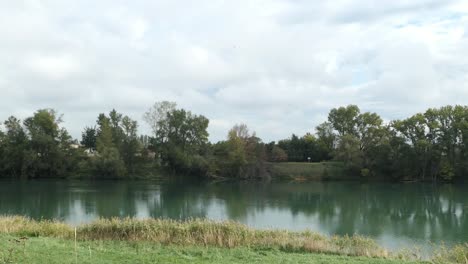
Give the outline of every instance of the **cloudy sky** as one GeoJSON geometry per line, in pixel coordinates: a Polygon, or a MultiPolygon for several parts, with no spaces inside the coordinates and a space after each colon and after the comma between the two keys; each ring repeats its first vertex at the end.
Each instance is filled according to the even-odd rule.
{"type": "MultiPolygon", "coordinates": [[[[140,121],[143,114],[155,101],[168,100],[177,102],[181,107],[209,117],[211,140],[224,139],[228,129],[235,123],[244,122],[267,142],[287,137],[292,133],[303,134],[325,120],[330,108],[355,103],[363,110],[379,112],[385,120],[401,118],[430,107],[468,103],[468,0],[346,0],[324,1],[300,0],[137,0],[133,1],[95,0],[66,1],[62,0],[0,0],[0,120],[12,115],[23,118],[40,108],[53,108],[64,114],[65,126],[77,138],[85,125],[93,125],[98,114],[114,108],[140,121]]],[[[149,132],[148,127],[141,122],[141,132],[149,132]]]]}

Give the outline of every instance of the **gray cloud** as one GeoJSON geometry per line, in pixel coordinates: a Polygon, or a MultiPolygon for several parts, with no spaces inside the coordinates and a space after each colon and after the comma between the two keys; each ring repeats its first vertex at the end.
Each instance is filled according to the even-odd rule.
{"type": "MultiPolygon", "coordinates": [[[[403,117],[426,108],[446,104],[465,103],[468,96],[468,39],[467,35],[468,5],[463,1],[436,1],[432,0],[400,1],[341,0],[332,2],[295,0],[227,1],[216,0],[186,1],[95,1],[87,0],[76,2],[53,0],[41,1],[25,0],[0,3],[0,119],[4,120],[11,114],[24,118],[38,108],[51,107],[64,113],[65,126],[78,138],[83,127],[94,123],[98,113],[116,109],[140,121],[143,113],[154,101],[173,100],[183,107],[211,118],[210,131],[212,140],[224,139],[229,127],[238,122],[245,122],[267,141],[287,137],[292,133],[303,134],[324,120],[330,108],[353,103],[368,111],[378,111],[387,120],[403,117]]],[[[150,129],[141,122],[141,131],[146,134],[150,129]]]]}

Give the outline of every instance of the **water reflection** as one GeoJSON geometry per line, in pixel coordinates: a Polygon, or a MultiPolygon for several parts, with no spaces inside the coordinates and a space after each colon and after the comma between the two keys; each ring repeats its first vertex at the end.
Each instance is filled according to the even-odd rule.
{"type": "Polygon", "coordinates": [[[156,217],[179,219],[195,218],[232,219],[259,228],[283,228],[297,230],[310,229],[326,234],[360,234],[373,237],[386,246],[393,248],[403,247],[413,243],[420,244],[427,241],[440,242],[468,242],[468,199],[466,186],[418,184],[370,184],[348,183],[273,183],[269,184],[248,182],[234,183],[192,183],[118,182],[107,181],[97,182],[37,181],[21,182],[0,182],[0,214],[26,215],[36,219],[59,219],[74,224],[87,222],[99,217],[123,217],[128,216],[141,218],[156,217]]]}

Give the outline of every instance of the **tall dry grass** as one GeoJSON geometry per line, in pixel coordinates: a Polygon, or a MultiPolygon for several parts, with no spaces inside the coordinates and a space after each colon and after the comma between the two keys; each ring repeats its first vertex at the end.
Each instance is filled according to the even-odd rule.
{"type": "MultiPolygon", "coordinates": [[[[228,221],[222,222],[196,219],[185,221],[154,219],[139,220],[130,218],[122,219],[100,219],[88,224],[73,227],[62,222],[45,220],[37,221],[19,216],[5,216],[0,218],[0,234],[6,234],[29,237],[50,237],[83,241],[90,240],[107,240],[136,242],[140,241],[151,242],[167,245],[188,246],[209,246],[229,248],[238,247],[269,249],[277,249],[287,252],[301,252],[324,253],[353,256],[361,256],[385,258],[413,259],[411,251],[404,254],[391,254],[386,250],[378,245],[374,240],[360,236],[335,236],[329,237],[308,231],[304,232],[293,232],[282,230],[256,230],[235,222],[228,221]]],[[[435,251],[430,263],[461,263],[468,264],[468,243],[449,248],[443,247],[435,251]]]]}
{"type": "MultiPolygon", "coordinates": [[[[88,224],[77,226],[76,231],[78,240],[106,240],[129,241],[146,241],[159,243],[164,245],[201,246],[212,246],[230,248],[236,247],[273,248],[289,252],[308,252],[325,253],[356,256],[381,257],[388,257],[388,252],[376,244],[373,240],[360,236],[338,236],[328,237],[310,232],[293,232],[282,230],[256,230],[241,224],[229,221],[221,222],[197,219],[185,221],[154,219],[138,220],[129,218],[123,219],[101,219],[88,224]]],[[[75,230],[72,226],[56,221],[37,221],[18,216],[0,217],[0,233],[12,234],[22,236],[36,236],[53,237],[69,239],[75,239],[75,230]]]]}
{"type": "Polygon", "coordinates": [[[466,244],[456,245],[451,248],[443,247],[442,247],[436,251],[432,261],[434,262],[432,263],[459,263],[468,264],[468,243],[464,243],[466,244]]]}
{"type": "Polygon", "coordinates": [[[28,218],[20,216],[2,216],[0,219],[0,233],[9,234],[13,234],[21,236],[34,237],[39,236],[50,237],[65,238],[69,238],[72,231],[72,227],[64,223],[56,221],[45,220],[39,221],[32,220],[28,218]]]}

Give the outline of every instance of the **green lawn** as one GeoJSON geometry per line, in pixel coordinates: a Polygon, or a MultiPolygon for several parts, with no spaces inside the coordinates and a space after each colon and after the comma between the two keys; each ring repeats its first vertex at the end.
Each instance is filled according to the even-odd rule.
{"type": "Polygon", "coordinates": [[[173,246],[162,246],[156,243],[146,242],[90,241],[79,241],[76,245],[76,251],[74,241],[55,238],[41,237],[33,237],[22,241],[16,236],[1,234],[0,239],[0,263],[42,263],[46,264],[81,263],[130,263],[134,264],[141,263],[267,263],[271,264],[276,263],[392,263],[417,263],[415,262],[404,262],[397,260],[376,259],[361,257],[350,257],[331,255],[304,253],[287,253],[272,249],[250,249],[243,247],[230,249],[215,247],[173,246]]]}
{"type": "Polygon", "coordinates": [[[340,180],[349,179],[344,172],[344,168],[342,163],[338,162],[318,162],[314,163],[300,162],[281,162],[277,163],[268,163],[268,167],[269,171],[273,178],[287,179],[298,180],[340,180]]]}

